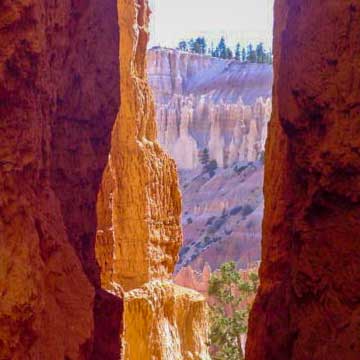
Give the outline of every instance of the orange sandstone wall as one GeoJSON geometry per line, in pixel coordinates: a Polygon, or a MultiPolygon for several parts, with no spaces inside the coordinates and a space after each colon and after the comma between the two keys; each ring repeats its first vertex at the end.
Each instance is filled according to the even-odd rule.
{"type": "Polygon", "coordinates": [[[182,241],[182,235],[180,223],[181,200],[175,163],[161,148],[157,142],[155,115],[153,99],[147,82],[146,69],[146,49],[148,38],[148,22],[150,13],[147,0],[120,0],[118,4],[120,26],[122,30],[120,36],[120,60],[122,104],[112,134],[112,145],[107,168],[104,174],[97,204],[98,224],[96,254],[101,270],[101,283],[110,292],[124,298],[123,358],[129,360],[157,359],[162,360],[209,360],[207,345],[207,307],[204,297],[193,291],[174,285],[171,279],[182,241]]]}
{"type": "Polygon", "coordinates": [[[99,216],[98,237],[104,246],[99,243],[98,258],[103,270],[110,264],[111,277],[107,271],[102,278],[104,282],[114,281],[121,284],[125,290],[136,288],[154,278],[168,279],[173,271],[182,241],[182,236],[180,224],[181,201],[175,164],[156,142],[156,127],[154,106],[146,75],[146,48],[148,40],[148,20],[150,12],[147,1],[132,1],[119,0],[120,27],[127,30],[121,32],[120,45],[120,68],[122,76],[120,85],[122,97],[122,105],[112,135],[112,146],[108,169],[104,176],[102,192],[98,206],[99,216]],[[138,26],[128,26],[134,23],[138,26]]]}
{"type": "Polygon", "coordinates": [[[110,148],[111,130],[120,104],[119,71],[119,31],[116,2],[112,0],[65,1],[3,0],[0,4],[0,312],[0,359],[83,359],[95,356],[94,348],[101,348],[103,340],[98,334],[104,335],[107,358],[112,358],[108,350],[114,345],[114,358],[119,354],[119,337],[111,338],[109,326],[102,328],[102,321],[113,321],[113,326],[120,331],[121,316],[106,314],[109,308],[116,308],[121,315],[121,301],[103,293],[100,287],[99,271],[95,260],[96,198],[110,148]]]}
{"type": "Polygon", "coordinates": [[[360,94],[359,90],[360,76],[360,2],[353,0],[331,1],[275,0],[275,80],[272,117],[267,145],[265,188],[265,216],[263,228],[263,253],[261,271],[261,285],[251,317],[247,349],[247,360],[271,359],[282,360],[296,359],[301,360],[358,359],[360,352],[360,224],[359,220],[360,206],[360,94]]]}

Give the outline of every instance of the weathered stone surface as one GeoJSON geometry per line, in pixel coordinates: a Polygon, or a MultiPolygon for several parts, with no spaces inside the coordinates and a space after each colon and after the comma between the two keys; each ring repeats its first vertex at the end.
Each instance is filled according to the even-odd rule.
{"type": "Polygon", "coordinates": [[[119,1],[120,23],[125,29],[129,23],[137,21],[138,25],[120,34],[121,53],[120,66],[122,76],[120,86],[122,97],[122,105],[112,135],[112,148],[107,170],[104,175],[102,191],[99,196],[98,215],[99,262],[102,266],[102,272],[106,273],[103,280],[107,283],[113,282],[118,283],[127,291],[141,286],[153,279],[168,279],[173,271],[182,241],[182,234],[180,224],[181,200],[175,163],[161,148],[156,141],[156,125],[153,100],[147,83],[145,68],[146,46],[148,39],[147,25],[149,13],[146,0],[138,8],[135,1],[119,1]]]}
{"type": "Polygon", "coordinates": [[[207,308],[204,297],[195,291],[178,286],[169,281],[152,281],[140,288],[133,290],[125,294],[125,309],[124,313],[125,327],[124,337],[125,353],[124,359],[129,360],[155,359],[160,360],[210,360],[206,343],[208,337],[207,308]]]}
{"type": "Polygon", "coordinates": [[[275,5],[275,68],[274,109],[267,146],[265,185],[265,215],[260,290],[252,312],[247,349],[247,359],[252,360],[272,359],[283,360],[295,359],[300,360],[358,359],[360,352],[360,218],[360,125],[359,121],[360,43],[359,1],[297,1],[276,0],[275,5]]]}
{"type": "Polygon", "coordinates": [[[208,148],[211,159],[215,159],[220,167],[224,167],[239,161],[254,161],[260,158],[263,151],[267,132],[267,123],[270,117],[271,107],[272,67],[266,64],[246,64],[233,60],[226,60],[182,52],[175,50],[154,48],[148,52],[149,62],[148,68],[149,80],[155,95],[160,142],[174,158],[180,169],[194,169],[200,166],[199,157],[199,151],[208,148]]]}
{"type": "Polygon", "coordinates": [[[115,1],[62,2],[22,0],[17,2],[5,0],[0,3],[0,250],[0,359],[82,359],[91,357],[98,332],[98,321],[103,315],[103,308],[99,302],[100,280],[95,258],[94,246],[96,226],[96,197],[109,151],[111,130],[119,107],[119,49],[117,12],[115,1]],[[94,306],[98,312],[94,318],[94,306]]]}
{"type": "Polygon", "coordinates": [[[118,1],[120,28],[127,30],[120,33],[120,66],[121,78],[120,87],[122,104],[112,134],[112,142],[108,165],[104,174],[97,204],[98,224],[96,254],[101,270],[101,282],[103,287],[125,299],[124,330],[124,358],[133,360],[154,359],[208,359],[206,304],[205,299],[199,294],[176,286],[170,281],[182,242],[182,233],[180,224],[181,200],[175,163],[161,148],[156,139],[156,124],[154,106],[146,75],[146,49],[148,38],[148,24],[149,10],[147,1],[122,0],[118,1]]]}

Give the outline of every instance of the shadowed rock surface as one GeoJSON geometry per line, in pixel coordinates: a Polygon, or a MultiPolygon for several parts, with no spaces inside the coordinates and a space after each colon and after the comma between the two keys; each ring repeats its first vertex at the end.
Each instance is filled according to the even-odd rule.
{"type": "Polygon", "coordinates": [[[270,126],[267,147],[265,179],[265,217],[263,229],[263,249],[261,271],[261,286],[252,312],[247,348],[247,360],[275,359],[280,360],[323,360],[358,359],[360,352],[360,218],[360,110],[359,106],[360,56],[360,1],[297,1],[275,0],[275,82],[273,106],[274,110],[270,126]]]}
{"type": "MultiPolygon", "coordinates": [[[[120,104],[119,73],[119,34],[116,3],[112,1],[63,2],[49,1],[4,1],[0,5],[0,184],[0,359],[71,359],[90,358],[97,340],[99,319],[106,315],[102,305],[99,272],[95,258],[96,198],[110,148],[111,130],[120,104]]],[[[116,341],[118,355],[120,350],[120,338],[114,339],[104,327],[101,332],[107,335],[107,342],[116,341]]],[[[113,302],[113,307],[121,314],[121,300],[113,302]]],[[[119,330],[121,316],[114,326],[119,330]]]]}

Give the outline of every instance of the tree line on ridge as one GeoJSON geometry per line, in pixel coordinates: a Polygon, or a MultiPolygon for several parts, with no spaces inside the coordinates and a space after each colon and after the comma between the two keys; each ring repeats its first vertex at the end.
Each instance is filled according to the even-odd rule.
{"type": "Polygon", "coordinates": [[[225,38],[223,36],[215,48],[213,44],[209,47],[205,38],[206,37],[198,37],[194,39],[193,38],[187,41],[183,40],[179,42],[177,49],[182,51],[215,57],[215,58],[232,59],[249,63],[272,64],[273,59],[272,50],[266,50],[264,44],[261,42],[255,45],[250,43],[246,47],[242,47],[239,42],[234,49],[227,45],[225,38]]]}

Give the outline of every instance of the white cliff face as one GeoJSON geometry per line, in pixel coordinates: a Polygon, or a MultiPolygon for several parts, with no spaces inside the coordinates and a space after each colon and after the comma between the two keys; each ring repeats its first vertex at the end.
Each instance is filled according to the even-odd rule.
{"type": "Polygon", "coordinates": [[[246,64],[233,60],[225,60],[167,49],[155,49],[149,50],[148,59],[148,68],[149,80],[154,93],[157,106],[157,117],[160,142],[175,159],[180,169],[195,169],[200,166],[198,153],[207,147],[211,159],[215,159],[220,167],[227,167],[239,161],[254,161],[260,158],[264,147],[267,131],[267,123],[270,118],[271,110],[272,66],[265,64],[246,64]]]}

